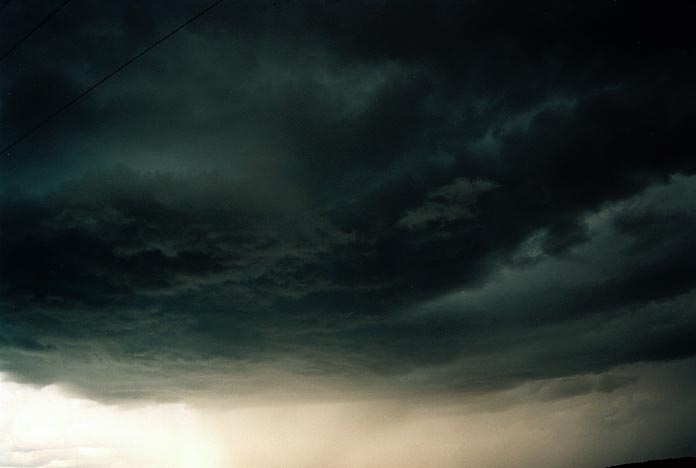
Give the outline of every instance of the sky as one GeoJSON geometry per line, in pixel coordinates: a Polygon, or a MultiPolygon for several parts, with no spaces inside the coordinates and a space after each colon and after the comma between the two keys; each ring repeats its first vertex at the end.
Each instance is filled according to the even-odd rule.
{"type": "MultiPolygon", "coordinates": [[[[655,458],[696,455],[696,156],[693,142],[696,119],[694,5],[687,2],[600,1],[227,0],[123,70],[0,157],[0,467],[397,468],[590,468],[655,458]]],[[[5,146],[102,77],[207,6],[205,1],[72,0],[0,63],[0,146],[5,146]]],[[[63,1],[12,1],[0,10],[0,52],[5,51],[63,1]]]]}

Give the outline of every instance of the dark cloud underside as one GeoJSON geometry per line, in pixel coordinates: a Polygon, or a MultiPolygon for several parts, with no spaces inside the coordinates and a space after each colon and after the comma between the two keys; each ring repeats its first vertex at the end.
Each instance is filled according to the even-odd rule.
{"type": "MultiPolygon", "coordinates": [[[[695,356],[693,298],[696,283],[695,124],[693,5],[676,2],[667,7],[648,2],[389,2],[241,2],[223,5],[125,71],[2,158],[0,368],[32,382],[65,381],[99,397],[170,396],[179,390],[217,388],[239,393],[268,387],[286,376],[351,389],[366,388],[395,393],[399,381],[415,382],[414,391],[464,392],[509,387],[542,378],[590,374],[630,362],[671,360],[695,356]]],[[[106,5],[76,0],[1,66],[0,135],[6,142],[202,5],[195,2],[167,3],[116,2],[106,5]]],[[[37,21],[32,7],[21,5],[1,19],[2,41],[10,42],[37,21]]]]}

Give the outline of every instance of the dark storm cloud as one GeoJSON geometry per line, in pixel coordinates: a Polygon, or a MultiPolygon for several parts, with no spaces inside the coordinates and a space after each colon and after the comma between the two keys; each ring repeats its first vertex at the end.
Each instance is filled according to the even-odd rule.
{"type": "MultiPolygon", "coordinates": [[[[180,360],[234,375],[250,371],[246,364],[331,380],[416,379],[424,389],[498,389],[534,379],[598,372],[628,362],[682,358],[696,353],[688,338],[696,325],[682,310],[696,280],[694,205],[679,201],[693,193],[694,147],[693,39],[686,24],[689,6],[660,9],[643,2],[535,2],[517,6],[495,2],[239,2],[226,4],[127,70],[3,159],[1,274],[4,368],[38,381],[65,380],[102,395],[78,372],[60,372],[69,364],[93,373],[87,350],[93,350],[132,386],[147,370],[164,375],[162,387],[177,387],[173,362],[180,360]],[[45,355],[45,367],[26,356],[45,355]],[[654,313],[670,325],[657,327],[654,313]]],[[[74,3],[2,67],[2,138],[10,139],[201,5],[118,3],[102,9],[93,1],[74,3]]],[[[11,38],[32,23],[32,11],[18,7],[18,20],[5,34],[11,38]]],[[[189,374],[179,376],[182,388],[192,382],[189,374]]]]}
{"type": "Polygon", "coordinates": [[[317,220],[285,218],[279,204],[269,205],[268,194],[259,194],[240,183],[208,174],[192,177],[137,174],[125,168],[117,168],[111,171],[91,174],[38,198],[12,198],[3,207],[4,221],[10,228],[3,234],[2,272],[5,279],[4,296],[33,303],[101,303],[135,294],[167,290],[226,274],[216,281],[262,282],[262,287],[284,288],[294,281],[296,293],[313,281],[311,271],[302,271],[322,253],[352,240],[351,235],[329,230],[317,220]]]}

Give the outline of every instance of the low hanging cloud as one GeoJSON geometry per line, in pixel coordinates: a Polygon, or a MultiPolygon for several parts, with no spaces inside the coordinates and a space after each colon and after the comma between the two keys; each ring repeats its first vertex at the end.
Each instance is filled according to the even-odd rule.
{"type": "MultiPolygon", "coordinates": [[[[5,369],[17,377],[45,384],[57,381],[109,400],[149,397],[173,400],[181,389],[201,396],[225,391],[238,395],[267,391],[283,380],[286,394],[330,394],[340,388],[348,394],[435,393],[477,393],[508,388],[540,379],[572,377],[635,362],[683,359],[696,353],[690,337],[696,326],[688,307],[693,299],[690,251],[693,177],[675,176],[666,184],[653,186],[634,197],[608,204],[578,221],[587,238],[559,255],[544,248],[550,234],[544,228],[523,241],[504,266],[487,274],[482,284],[423,301],[406,293],[399,302],[390,298],[392,284],[379,282],[359,287],[340,270],[351,255],[354,263],[372,255],[361,231],[346,232],[318,218],[309,218],[294,231],[289,226],[263,222],[264,205],[245,212],[223,204],[220,194],[206,195],[180,179],[170,197],[163,187],[153,193],[151,185],[175,179],[122,172],[125,199],[105,187],[100,203],[119,207],[120,211],[96,209],[89,200],[58,206],[67,189],[46,196],[41,206],[52,217],[20,217],[13,228],[27,230],[14,241],[20,247],[32,235],[56,240],[81,235],[81,244],[99,243],[112,261],[104,263],[89,250],[73,248],[61,264],[44,255],[36,260],[62,268],[40,284],[21,282],[21,248],[12,249],[17,264],[5,281],[5,293],[15,306],[4,310],[5,329],[0,344],[5,369]],[[220,202],[212,215],[172,200],[182,196],[191,203],[213,196],[220,202]],[[69,296],[72,287],[93,267],[102,271],[83,295],[69,296]],[[149,254],[148,269],[134,269],[127,259],[149,254]],[[177,260],[186,254],[206,258],[199,266],[187,260],[177,272],[177,260]],[[180,222],[183,217],[199,217],[199,223],[180,222]],[[159,270],[167,281],[152,282],[159,270]],[[238,230],[235,219],[245,220],[238,230]]],[[[498,190],[490,183],[459,180],[431,192],[441,200],[467,200],[498,190]]],[[[235,193],[232,184],[221,193],[235,193]]]]}

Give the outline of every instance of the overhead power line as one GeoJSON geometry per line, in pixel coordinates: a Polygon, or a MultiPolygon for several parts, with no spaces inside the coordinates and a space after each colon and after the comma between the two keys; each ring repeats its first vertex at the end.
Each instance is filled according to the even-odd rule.
{"type": "Polygon", "coordinates": [[[14,147],[54,119],[70,107],[89,94],[98,87],[155,48],[204,15],[226,0],[216,0],[180,25],[155,41],[144,49],[120,65],[53,112],[18,137],[0,151],[0,155],[5,155],[14,147]]]}
{"type": "Polygon", "coordinates": [[[3,4],[0,4],[0,11],[1,11],[13,0],[6,0],[1,3],[3,4]]]}
{"type": "MultiPolygon", "coordinates": [[[[72,0],[66,0],[53,10],[45,17],[33,28],[26,33],[23,37],[0,56],[0,63],[15,50],[24,42],[28,39],[46,23],[55,15],[68,4],[72,0]]],[[[0,6],[0,10],[6,6],[11,0],[5,0],[7,1],[0,6]]]]}

